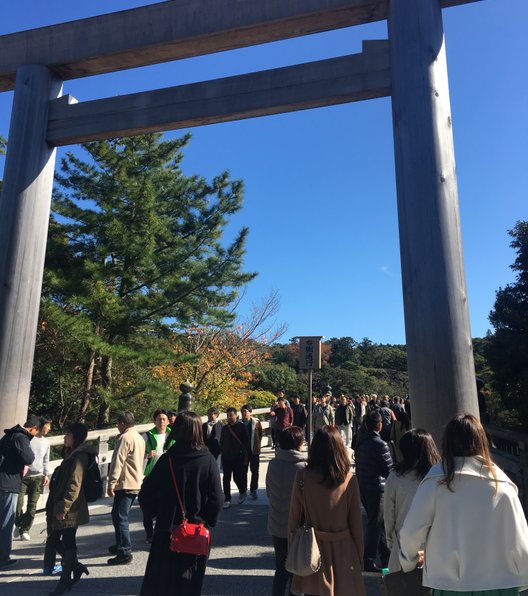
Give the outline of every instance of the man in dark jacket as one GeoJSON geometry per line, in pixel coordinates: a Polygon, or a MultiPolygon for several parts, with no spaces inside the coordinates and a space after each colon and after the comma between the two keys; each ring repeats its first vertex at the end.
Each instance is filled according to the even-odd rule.
{"type": "Polygon", "coordinates": [[[230,487],[231,479],[232,475],[239,491],[238,504],[242,504],[246,499],[247,495],[247,479],[246,466],[249,461],[249,437],[244,424],[237,419],[237,412],[235,408],[231,407],[226,410],[227,425],[223,425],[220,442],[223,472],[224,508],[230,507],[231,503],[231,492],[230,487]]]}
{"type": "Polygon", "coordinates": [[[393,467],[393,463],[389,448],[386,442],[382,440],[379,434],[382,428],[381,414],[377,411],[373,411],[365,418],[366,432],[359,435],[355,452],[356,474],[360,490],[361,500],[367,514],[367,524],[364,551],[364,570],[372,572],[380,571],[379,567],[374,563],[379,549],[382,567],[387,567],[390,552],[385,541],[382,501],[386,479],[393,467]]]}
{"type": "Polygon", "coordinates": [[[30,446],[30,440],[39,432],[39,417],[29,417],[24,427],[17,425],[10,429],[6,429],[4,436],[0,442],[0,569],[13,565],[16,561],[10,558],[12,543],[12,538],[18,495],[20,491],[25,466],[29,466],[33,461],[35,456],[30,446]]]}
{"type": "Polygon", "coordinates": [[[291,408],[293,412],[293,426],[297,426],[304,431],[307,423],[307,410],[305,406],[301,403],[299,395],[292,395],[292,401],[291,408]]]}

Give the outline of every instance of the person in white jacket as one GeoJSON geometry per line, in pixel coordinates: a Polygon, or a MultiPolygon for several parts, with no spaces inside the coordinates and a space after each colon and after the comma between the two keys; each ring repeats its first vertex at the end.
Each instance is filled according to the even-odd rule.
{"type": "Polygon", "coordinates": [[[400,533],[400,561],[403,571],[412,571],[421,560],[418,552],[424,550],[423,584],[438,594],[480,591],[507,596],[519,593],[519,588],[528,585],[528,525],[517,494],[517,487],[491,460],[486,433],[480,423],[473,415],[456,415],[446,426],[442,442],[442,462],[432,467],[418,489],[400,533]]]}
{"type": "Polygon", "coordinates": [[[399,447],[402,459],[390,473],[386,481],[383,501],[384,509],[384,520],[387,545],[391,552],[388,564],[390,572],[396,572],[401,570],[399,559],[399,534],[417,489],[420,484],[433,465],[440,461],[440,455],[433,438],[428,432],[422,429],[412,429],[403,434],[399,443],[399,447]]]}

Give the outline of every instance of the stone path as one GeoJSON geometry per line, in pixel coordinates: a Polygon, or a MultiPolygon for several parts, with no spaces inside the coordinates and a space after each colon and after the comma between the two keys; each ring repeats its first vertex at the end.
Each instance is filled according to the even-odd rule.
{"type": "MultiPolygon", "coordinates": [[[[272,450],[266,447],[263,451],[258,497],[257,501],[249,500],[240,506],[236,506],[236,496],[231,508],[223,512],[219,523],[212,533],[213,547],[206,574],[203,592],[204,596],[270,596],[274,570],[274,554],[270,538],[266,531],[267,513],[267,500],[264,488],[267,465],[272,456],[272,450]]],[[[71,595],[138,596],[148,555],[148,546],[145,542],[139,506],[135,503],[131,511],[131,531],[134,555],[134,561],[128,566],[109,567],[106,563],[108,558],[107,549],[113,542],[113,529],[110,517],[112,499],[104,499],[91,507],[91,521],[89,525],[81,527],[78,532],[79,559],[89,567],[90,577],[85,576],[72,590],[71,595]]],[[[31,533],[31,543],[14,539],[13,557],[19,560],[17,567],[0,573],[0,596],[30,596],[46,594],[53,589],[58,579],[42,576],[42,558],[45,539],[44,515],[39,514],[31,533]]],[[[365,582],[368,596],[379,596],[377,575],[365,574],[365,582]]]]}

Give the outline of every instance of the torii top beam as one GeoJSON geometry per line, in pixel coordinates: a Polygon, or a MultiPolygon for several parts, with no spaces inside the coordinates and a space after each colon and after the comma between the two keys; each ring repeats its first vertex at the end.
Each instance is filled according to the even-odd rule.
{"type": "MultiPolygon", "coordinates": [[[[171,0],[138,8],[0,36],[0,92],[14,89],[16,71],[20,66],[30,64],[45,64],[62,79],[66,80],[196,56],[382,20],[387,18],[388,0],[251,0],[171,0]]],[[[479,0],[441,0],[442,7],[446,7],[474,2],[479,0]]]]}

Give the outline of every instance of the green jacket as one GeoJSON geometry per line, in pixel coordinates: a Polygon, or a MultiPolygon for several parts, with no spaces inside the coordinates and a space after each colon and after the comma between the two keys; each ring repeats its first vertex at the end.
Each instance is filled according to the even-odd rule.
{"type": "MultiPolygon", "coordinates": [[[[157,449],[157,437],[158,435],[156,427],[154,427],[145,433],[146,437],[146,444],[145,451],[147,462],[144,472],[145,476],[148,476],[151,472],[155,464],[159,458],[150,458],[149,456],[151,451],[157,449]]],[[[167,427],[166,432],[166,437],[168,437],[171,431],[171,427],[167,427]]],[[[165,450],[170,446],[165,445],[165,450]]]]}

